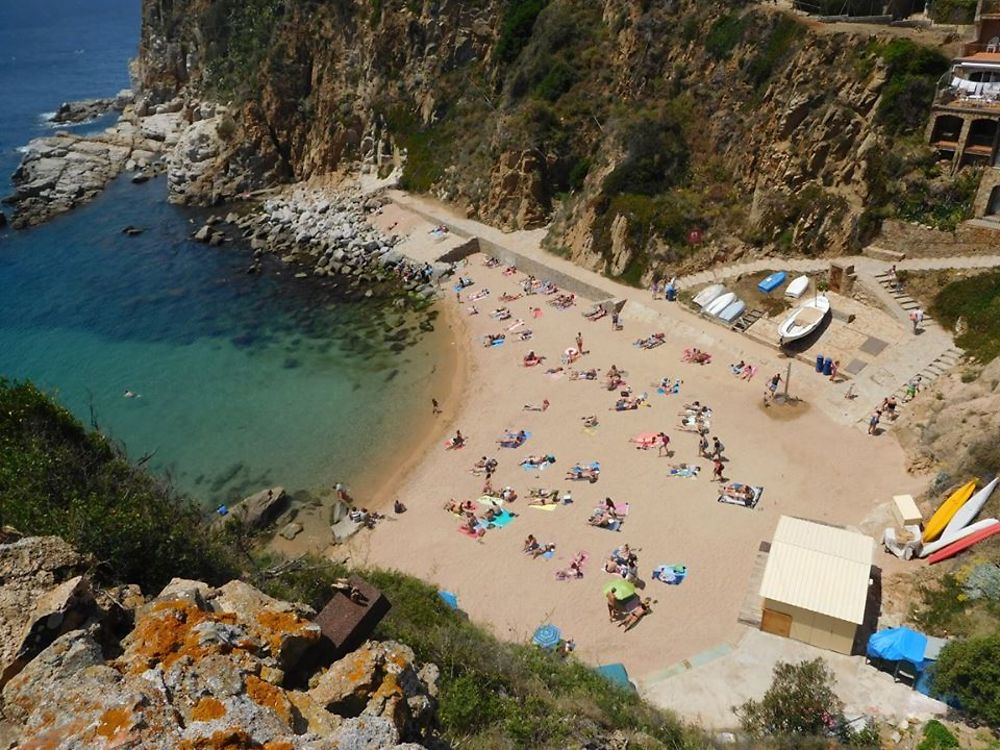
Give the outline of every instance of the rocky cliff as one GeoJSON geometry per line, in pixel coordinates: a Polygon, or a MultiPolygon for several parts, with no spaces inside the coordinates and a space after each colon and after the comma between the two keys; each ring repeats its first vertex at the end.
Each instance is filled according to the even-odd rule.
{"type": "Polygon", "coordinates": [[[57,537],[0,540],[0,704],[0,747],[39,750],[46,748],[132,748],[146,750],[370,750],[385,748],[420,750],[421,745],[401,742],[422,740],[435,721],[437,669],[432,665],[417,665],[413,652],[401,643],[371,641],[334,663],[315,658],[321,635],[310,608],[279,601],[238,580],[216,588],[200,582],[175,579],[154,597],[146,597],[134,586],[99,590],[88,577],[93,565],[57,537]]]}
{"type": "Polygon", "coordinates": [[[551,247],[590,267],[636,283],[666,267],[675,270],[762,249],[815,254],[841,253],[875,230],[881,216],[893,213],[899,180],[918,162],[926,172],[928,155],[913,143],[901,148],[897,138],[919,132],[945,58],[905,40],[834,33],[770,7],[743,2],[599,0],[247,0],[145,0],[137,79],[151,104],[187,91],[234,104],[236,114],[222,141],[215,126],[204,125],[178,157],[171,186],[177,199],[199,201],[278,180],[299,180],[358,162],[384,174],[404,160],[402,186],[435,194],[507,229],[552,224],[551,247]]]}

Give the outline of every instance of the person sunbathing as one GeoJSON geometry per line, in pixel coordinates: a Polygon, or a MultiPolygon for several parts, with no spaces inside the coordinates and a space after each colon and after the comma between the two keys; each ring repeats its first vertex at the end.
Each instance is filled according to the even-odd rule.
{"type": "Polygon", "coordinates": [[[502,273],[506,276],[514,276],[517,272],[517,268],[513,265],[509,265],[503,269],[502,273]]]}
{"type": "Polygon", "coordinates": [[[539,467],[547,463],[554,463],[555,460],[553,456],[549,455],[530,455],[523,460],[520,465],[524,466],[539,467]]]}
{"type": "Polygon", "coordinates": [[[692,356],[691,360],[692,362],[703,365],[711,362],[712,355],[706,352],[698,351],[692,356]]]}
{"type": "Polygon", "coordinates": [[[505,340],[505,334],[487,334],[484,338],[484,347],[490,347],[496,345],[501,342],[505,340]]]}
{"type": "Polygon", "coordinates": [[[527,433],[523,429],[515,433],[508,431],[502,438],[497,441],[500,447],[513,448],[517,448],[524,444],[528,437],[527,433]]]}
{"type": "Polygon", "coordinates": [[[506,307],[499,307],[494,310],[490,316],[498,320],[505,320],[510,318],[511,316],[510,310],[506,307]]]}
{"type": "Polygon", "coordinates": [[[565,367],[560,366],[550,368],[546,370],[546,374],[552,375],[564,372],[565,367]]]}
{"type": "Polygon", "coordinates": [[[532,552],[540,546],[536,538],[530,533],[525,540],[523,546],[523,552],[528,553],[532,552]]]}
{"type": "Polygon", "coordinates": [[[540,545],[530,552],[533,559],[536,559],[550,552],[554,552],[556,548],[556,544],[550,543],[551,544],[540,545]]]}
{"type": "Polygon", "coordinates": [[[490,268],[496,267],[500,265],[500,261],[498,258],[491,256],[487,256],[484,261],[483,264],[485,267],[490,268]]]}
{"type": "Polygon", "coordinates": [[[539,356],[531,349],[523,358],[523,365],[526,367],[531,367],[541,363],[544,358],[539,356]]]}
{"type": "Polygon", "coordinates": [[[588,415],[581,418],[584,423],[584,428],[594,428],[599,425],[598,418],[594,415],[588,415]]]}
{"type": "Polygon", "coordinates": [[[731,372],[735,375],[740,375],[743,371],[746,366],[747,366],[745,361],[741,359],[738,363],[729,365],[731,372]]]}
{"type": "Polygon", "coordinates": [[[643,617],[652,612],[652,608],[653,600],[648,597],[644,599],[618,623],[618,626],[623,628],[627,631],[635,627],[643,617]]]}
{"type": "Polygon", "coordinates": [[[569,370],[569,380],[596,380],[598,376],[598,372],[597,369],[592,368],[584,371],[569,370]]]}
{"type": "Polygon", "coordinates": [[[669,475],[676,477],[697,477],[700,471],[700,466],[681,463],[670,467],[669,475]]]}
{"type": "Polygon", "coordinates": [[[529,329],[518,333],[518,340],[524,342],[522,341],[527,341],[531,339],[534,333],[529,329]]]}
{"type": "Polygon", "coordinates": [[[523,410],[530,411],[539,411],[543,412],[547,410],[550,404],[549,399],[544,399],[540,405],[530,404],[526,404],[522,406],[523,410]]]}
{"type": "Polygon", "coordinates": [[[616,411],[637,410],[640,403],[638,399],[628,397],[617,399],[614,409],[616,411]]]}
{"type": "Polygon", "coordinates": [[[488,460],[486,456],[484,456],[475,463],[471,469],[471,473],[475,475],[479,475],[485,473],[487,469],[488,460]]]}
{"type": "Polygon", "coordinates": [[[586,467],[578,464],[569,469],[565,478],[576,480],[587,479],[592,483],[597,481],[600,471],[600,465],[596,463],[586,467]]]}
{"type": "Polygon", "coordinates": [[[729,497],[747,504],[753,500],[754,490],[750,485],[739,485],[736,483],[731,483],[723,489],[723,494],[729,497]]]}
{"type": "Polygon", "coordinates": [[[455,435],[451,438],[446,447],[449,449],[454,449],[462,447],[465,443],[465,439],[460,430],[457,430],[455,435]]]}
{"type": "Polygon", "coordinates": [[[503,501],[508,502],[515,502],[518,496],[511,486],[507,486],[502,489],[500,493],[500,497],[503,501]]]}
{"type": "Polygon", "coordinates": [[[596,309],[589,312],[583,316],[592,322],[594,322],[601,319],[607,315],[607,310],[603,307],[597,307],[596,309]]]}
{"type": "Polygon", "coordinates": [[[607,527],[617,520],[612,514],[601,508],[597,508],[593,512],[588,520],[588,524],[597,527],[607,527]]]}
{"type": "Polygon", "coordinates": [[[541,506],[558,504],[558,490],[533,490],[531,497],[532,504],[541,506]]]}

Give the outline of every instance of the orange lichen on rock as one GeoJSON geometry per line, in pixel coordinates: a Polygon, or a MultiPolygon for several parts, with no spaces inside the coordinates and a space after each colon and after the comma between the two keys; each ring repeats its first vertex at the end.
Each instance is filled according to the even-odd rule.
{"type": "Polygon", "coordinates": [[[213,733],[210,737],[205,737],[181,741],[177,746],[177,750],[261,750],[262,746],[253,740],[251,736],[242,730],[230,728],[213,733]]]}
{"type": "Polygon", "coordinates": [[[97,734],[110,740],[123,730],[131,726],[133,715],[132,710],[123,706],[108,709],[101,714],[96,732],[97,734]]]}
{"type": "Polygon", "coordinates": [[[294,750],[294,746],[291,742],[283,741],[273,741],[267,743],[263,746],[263,750],[294,750]]]}
{"type": "Polygon", "coordinates": [[[134,646],[129,652],[137,658],[133,671],[138,673],[158,664],[166,669],[179,659],[185,656],[198,660],[212,653],[226,653],[229,648],[216,644],[202,644],[199,634],[193,630],[200,623],[210,621],[232,624],[236,622],[235,616],[228,613],[209,613],[184,600],[155,603],[151,612],[140,618],[129,639],[134,646]]]}
{"type": "Polygon", "coordinates": [[[257,704],[271,709],[277,713],[286,722],[291,722],[291,704],[281,689],[265,681],[254,675],[248,675],[246,679],[246,687],[247,695],[257,704]]]}
{"type": "Polygon", "coordinates": [[[191,710],[191,718],[195,721],[209,721],[220,718],[227,712],[222,702],[215,698],[210,696],[205,696],[200,699],[191,710]]]}
{"type": "Polygon", "coordinates": [[[373,694],[374,697],[383,698],[387,698],[399,695],[403,695],[403,691],[397,680],[396,675],[389,673],[384,676],[382,682],[373,694]]]}
{"type": "Polygon", "coordinates": [[[320,634],[317,629],[311,627],[311,622],[290,611],[265,610],[258,613],[256,619],[263,631],[261,635],[265,637],[273,653],[279,652],[285,638],[292,635],[306,638],[310,640],[318,640],[320,634]]]}

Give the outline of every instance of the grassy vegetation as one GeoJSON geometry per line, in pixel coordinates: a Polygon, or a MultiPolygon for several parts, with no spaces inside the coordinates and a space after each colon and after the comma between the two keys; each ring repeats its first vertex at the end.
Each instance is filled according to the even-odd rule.
{"type": "Polygon", "coordinates": [[[934,0],[927,8],[928,15],[934,22],[942,24],[973,24],[977,4],[977,0],[934,0]]]}
{"type": "Polygon", "coordinates": [[[206,86],[209,92],[220,98],[245,98],[255,91],[261,64],[267,55],[274,30],[283,13],[285,3],[281,0],[219,0],[211,4],[204,17],[204,34],[209,43],[206,49],[206,86]]]}
{"type": "Polygon", "coordinates": [[[877,113],[878,120],[893,135],[913,133],[921,130],[926,123],[934,96],[937,80],[950,68],[950,61],[938,51],[903,38],[897,38],[887,43],[870,43],[869,51],[879,55],[888,66],[889,76],[883,90],[877,113]]]}
{"type": "Polygon", "coordinates": [[[536,20],[549,0],[509,0],[500,25],[500,30],[494,50],[494,59],[501,64],[510,64],[515,60],[530,40],[536,20]]]}
{"type": "Polygon", "coordinates": [[[733,12],[720,17],[713,23],[705,37],[704,46],[709,55],[718,60],[728,58],[736,47],[742,40],[746,27],[746,23],[740,14],[733,12]]]}
{"type": "Polygon", "coordinates": [[[755,45],[756,51],[744,68],[743,72],[752,87],[757,91],[764,88],[777,68],[785,62],[795,43],[804,33],[804,27],[796,20],[781,13],[764,38],[755,45]]]}
{"type": "Polygon", "coordinates": [[[950,283],[939,292],[931,308],[934,317],[950,328],[954,328],[959,319],[965,320],[966,332],[956,337],[956,343],[981,362],[989,362],[1000,354],[1000,271],[993,271],[950,283]]]}
{"type": "Polygon", "coordinates": [[[91,554],[98,563],[96,573],[101,580],[138,583],[146,591],[157,590],[178,574],[219,583],[238,575],[245,560],[234,540],[213,532],[204,523],[204,513],[144,471],[130,464],[116,446],[97,432],[87,431],[75,418],[31,384],[0,380],[0,525],[11,525],[24,533],[61,536],[82,552],[91,554]]]}

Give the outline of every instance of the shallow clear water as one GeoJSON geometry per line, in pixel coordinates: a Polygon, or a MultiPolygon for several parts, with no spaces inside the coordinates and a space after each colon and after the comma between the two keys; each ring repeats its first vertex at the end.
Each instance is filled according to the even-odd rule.
{"type": "MultiPolygon", "coordinates": [[[[429,313],[402,314],[384,302],[344,302],[328,284],[292,277],[294,270],[269,261],[262,276],[247,276],[248,251],[232,244],[216,250],[187,239],[203,213],[166,204],[163,178],[138,186],[120,179],[93,203],[29,231],[0,230],[0,374],[30,379],[51,390],[86,423],[94,416],[101,428],[123,443],[133,458],[151,455],[148,466],[172,477],[177,486],[211,504],[271,484],[318,492],[337,479],[354,477],[386,459],[399,439],[426,410],[436,362],[437,337],[419,330],[429,313]],[[129,223],[147,230],[137,237],[125,237],[120,230],[129,223]],[[125,399],[126,389],[140,395],[125,399]]],[[[115,93],[126,81],[114,82],[107,59],[101,57],[94,74],[105,88],[94,90],[77,85],[88,76],[51,74],[44,104],[36,89],[0,121],[0,143],[20,145],[44,129],[37,116],[70,98],[115,93]]],[[[0,34],[0,89],[8,92],[25,59],[47,60],[43,49],[14,55],[10,28],[0,34]]],[[[109,1],[78,3],[58,2],[86,16],[85,7],[129,9],[131,44],[106,47],[106,54],[124,71],[123,49],[134,49],[138,2],[109,1]]],[[[51,34],[62,47],[80,49],[91,42],[73,42],[71,31],[51,34]]],[[[12,10],[2,3],[0,29],[12,10]]],[[[49,35],[27,36],[43,46],[49,35]]],[[[0,167],[11,160],[7,148],[0,167]]],[[[26,77],[39,79],[33,67],[26,77]]]]}

